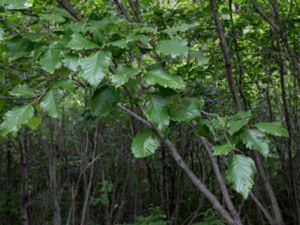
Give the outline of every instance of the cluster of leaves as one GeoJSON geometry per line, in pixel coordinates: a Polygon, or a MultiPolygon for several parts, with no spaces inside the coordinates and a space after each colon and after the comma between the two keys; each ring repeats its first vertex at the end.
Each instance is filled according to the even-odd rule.
{"type": "MultiPolygon", "coordinates": [[[[220,123],[216,123],[212,120],[203,119],[201,115],[204,105],[203,98],[188,95],[189,80],[187,76],[182,75],[179,71],[187,65],[191,67],[204,65],[209,62],[198,50],[198,45],[194,46],[177,33],[197,28],[198,23],[182,24],[171,27],[167,27],[158,32],[155,27],[131,23],[122,18],[113,15],[97,20],[91,18],[78,22],[73,22],[67,12],[60,10],[54,10],[50,13],[41,13],[37,26],[31,26],[28,32],[11,35],[9,31],[12,25],[8,23],[1,31],[1,44],[5,47],[1,55],[8,67],[12,64],[18,65],[17,71],[24,76],[30,73],[30,79],[19,82],[4,94],[21,99],[25,99],[26,104],[16,105],[5,113],[1,125],[1,132],[4,137],[10,133],[16,134],[24,124],[35,130],[41,123],[44,113],[53,118],[60,118],[63,99],[81,89],[87,92],[88,100],[86,106],[92,116],[97,117],[109,116],[119,101],[128,104],[128,99],[125,94],[129,95],[130,102],[142,110],[145,117],[152,124],[153,128],[139,133],[134,137],[132,144],[132,151],[135,157],[142,158],[152,155],[159,148],[161,141],[156,131],[161,131],[165,136],[175,123],[191,123],[194,119],[198,124],[196,129],[199,135],[208,137],[220,142],[222,140],[216,133],[222,130],[227,138],[225,144],[214,146],[213,150],[216,155],[224,155],[230,157],[228,162],[227,181],[246,199],[253,185],[255,172],[255,163],[239,146],[258,151],[266,157],[270,151],[268,135],[279,136],[288,136],[287,131],[277,123],[258,123],[253,125],[249,124],[251,116],[250,112],[241,112],[227,119],[223,119],[220,123]],[[24,61],[28,64],[29,71],[25,73],[20,70],[24,61]]],[[[2,6],[13,8],[17,8],[21,6],[5,2],[2,6]]],[[[23,4],[23,8],[31,6],[23,4]]]]}

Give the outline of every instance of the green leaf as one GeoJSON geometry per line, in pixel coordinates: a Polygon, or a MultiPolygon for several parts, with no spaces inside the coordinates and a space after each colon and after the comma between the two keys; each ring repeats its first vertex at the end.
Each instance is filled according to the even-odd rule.
{"type": "Polygon", "coordinates": [[[179,104],[177,103],[170,107],[170,113],[172,120],[177,121],[181,121],[188,122],[201,116],[201,111],[204,104],[203,100],[195,98],[194,98],[187,97],[183,98],[179,104]]]}
{"type": "Polygon", "coordinates": [[[15,107],[11,110],[5,113],[3,121],[0,127],[2,131],[3,136],[7,135],[7,134],[12,132],[16,132],[20,129],[22,125],[27,123],[33,116],[34,112],[34,109],[32,105],[28,104],[29,105],[17,106],[15,107]]]}
{"type": "Polygon", "coordinates": [[[158,137],[150,130],[148,130],[137,134],[134,138],[131,147],[132,151],[134,155],[134,157],[139,158],[144,158],[149,156],[155,153],[155,152],[158,148],[160,146],[160,142],[158,137]]]}
{"type": "Polygon", "coordinates": [[[90,40],[86,38],[81,34],[80,33],[76,33],[72,35],[71,34],[71,39],[69,43],[67,45],[68,48],[76,50],[83,50],[92,49],[97,47],[99,46],[90,40]]]}
{"type": "Polygon", "coordinates": [[[53,86],[59,88],[63,89],[69,92],[74,93],[76,91],[77,87],[72,80],[57,80],[53,82],[53,86]]]}
{"type": "Polygon", "coordinates": [[[189,24],[184,23],[174,27],[169,27],[166,29],[160,32],[166,33],[171,37],[178,32],[183,32],[189,29],[197,27],[200,24],[196,22],[189,24]]]}
{"type": "Polygon", "coordinates": [[[162,69],[155,69],[148,72],[145,77],[145,81],[150,85],[154,85],[157,84],[163,87],[168,88],[177,89],[181,90],[185,88],[185,84],[183,80],[180,76],[176,75],[172,75],[168,73],[162,69]]]}
{"type": "Polygon", "coordinates": [[[49,91],[43,99],[40,105],[44,112],[45,112],[50,116],[54,118],[58,118],[60,116],[60,112],[62,101],[62,93],[60,90],[56,89],[53,89],[49,91]]]}
{"type": "Polygon", "coordinates": [[[231,151],[232,153],[233,147],[233,146],[229,144],[222,144],[224,145],[215,146],[214,145],[212,149],[214,154],[215,155],[228,155],[231,151]]]}
{"type": "Polygon", "coordinates": [[[151,39],[151,38],[145,35],[139,34],[133,34],[129,35],[126,39],[127,43],[128,42],[140,41],[145,43],[150,41],[151,39]]]}
{"type": "Polygon", "coordinates": [[[39,117],[34,117],[30,119],[27,124],[30,128],[34,130],[38,128],[40,125],[42,121],[43,120],[39,117]]]}
{"type": "Polygon", "coordinates": [[[76,72],[78,71],[79,61],[79,57],[75,55],[72,55],[68,54],[70,55],[66,55],[63,60],[63,62],[64,66],[73,71],[76,72]]]}
{"type": "Polygon", "coordinates": [[[25,56],[29,55],[32,48],[33,47],[32,42],[27,39],[20,37],[16,37],[6,41],[6,52],[9,59],[11,61],[21,58],[25,56]]]}
{"type": "Polygon", "coordinates": [[[191,56],[196,59],[199,65],[206,65],[208,63],[208,59],[202,55],[199,51],[189,51],[190,56],[191,56]]]}
{"type": "Polygon", "coordinates": [[[155,95],[151,95],[149,101],[148,101],[144,110],[144,113],[145,115],[148,119],[151,122],[160,129],[162,129],[167,126],[169,125],[170,117],[168,113],[168,109],[167,104],[168,106],[168,100],[165,98],[161,96],[155,95]]]}
{"type": "Polygon", "coordinates": [[[81,67],[81,75],[85,80],[91,84],[91,85],[96,86],[101,82],[104,77],[106,72],[108,71],[108,67],[111,63],[111,53],[109,52],[98,52],[88,57],[81,59],[79,63],[81,67]]]}
{"type": "Polygon", "coordinates": [[[106,46],[109,46],[110,45],[122,48],[127,48],[128,47],[128,43],[127,40],[116,40],[118,41],[114,41],[106,44],[106,46]]]}
{"type": "Polygon", "coordinates": [[[177,39],[168,39],[170,40],[166,40],[160,41],[156,48],[156,50],[160,55],[171,56],[172,58],[176,58],[178,56],[187,56],[188,50],[187,43],[185,40],[177,39]]]}
{"type": "Polygon", "coordinates": [[[41,21],[45,21],[53,23],[62,23],[66,20],[63,17],[55,14],[41,14],[39,18],[41,21]]]}
{"type": "Polygon", "coordinates": [[[3,28],[0,27],[0,41],[3,41],[4,39],[4,32],[3,28]]]}
{"type": "Polygon", "coordinates": [[[35,95],[35,94],[32,89],[29,88],[27,84],[20,84],[16,86],[9,92],[10,95],[18,97],[34,97],[35,95]]]}
{"type": "Polygon", "coordinates": [[[115,106],[118,100],[118,96],[117,92],[113,87],[105,86],[97,90],[91,100],[91,110],[93,115],[96,116],[105,116],[109,114],[115,106]]]}
{"type": "Polygon", "coordinates": [[[256,169],[254,161],[249,157],[242,155],[235,155],[229,160],[228,165],[228,167],[226,175],[226,178],[231,185],[237,192],[241,194],[244,199],[246,199],[251,191],[252,188],[254,183],[254,177],[256,173],[256,169]]]}
{"type": "Polygon", "coordinates": [[[30,8],[33,5],[27,0],[1,0],[0,2],[0,6],[5,6],[6,9],[13,10],[18,10],[30,8]]]}
{"type": "Polygon", "coordinates": [[[231,117],[227,124],[229,134],[232,135],[239,131],[242,128],[248,123],[251,117],[251,113],[249,112],[239,112],[237,113],[231,117]]]}
{"type": "Polygon", "coordinates": [[[50,49],[44,53],[40,60],[41,67],[47,72],[51,74],[53,74],[55,70],[61,67],[61,61],[62,61],[61,57],[60,50],[56,49],[50,49]]]}
{"type": "Polygon", "coordinates": [[[271,123],[266,122],[264,123],[258,123],[254,125],[261,131],[267,134],[273,135],[275,136],[279,136],[288,137],[289,135],[288,131],[284,128],[281,126],[280,122],[269,122],[271,123]]]}
{"type": "Polygon", "coordinates": [[[115,74],[112,75],[111,80],[113,84],[115,87],[119,87],[128,82],[128,80],[134,76],[138,71],[138,69],[128,67],[120,66],[117,70],[115,74]]]}
{"type": "Polygon", "coordinates": [[[266,138],[265,134],[258,130],[254,129],[246,129],[240,136],[242,141],[246,146],[249,149],[256,150],[260,152],[261,154],[265,156],[268,155],[269,151],[269,146],[267,136],[266,138]]]}

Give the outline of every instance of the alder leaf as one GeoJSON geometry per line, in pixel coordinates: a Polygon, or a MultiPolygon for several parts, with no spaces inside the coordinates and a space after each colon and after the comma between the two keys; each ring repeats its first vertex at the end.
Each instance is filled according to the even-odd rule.
{"type": "Polygon", "coordinates": [[[255,124],[256,128],[265,133],[268,134],[276,136],[279,136],[288,137],[289,135],[288,131],[284,128],[282,127],[280,122],[272,122],[270,123],[267,122],[263,123],[259,123],[255,124]]]}
{"type": "Polygon", "coordinates": [[[229,144],[222,144],[224,145],[213,146],[212,150],[213,150],[214,155],[227,155],[231,152],[233,151],[233,146],[229,144]]]}
{"type": "Polygon", "coordinates": [[[112,111],[113,107],[117,104],[118,97],[116,89],[112,88],[114,87],[104,86],[97,90],[96,91],[93,96],[91,100],[91,106],[92,114],[95,116],[105,116],[112,111]]]}
{"type": "Polygon", "coordinates": [[[80,33],[76,33],[72,35],[71,34],[71,39],[67,45],[68,48],[75,50],[85,50],[92,49],[98,47],[98,45],[92,41],[86,38],[81,34],[80,33]]]}
{"type": "Polygon", "coordinates": [[[242,195],[242,196],[246,200],[252,188],[254,184],[254,177],[256,173],[256,169],[254,161],[249,157],[242,155],[235,155],[229,160],[228,164],[228,168],[226,174],[226,178],[229,183],[233,188],[235,190],[242,195]]]}
{"type": "Polygon", "coordinates": [[[128,82],[128,80],[134,76],[138,71],[138,69],[128,67],[120,66],[117,70],[115,74],[112,75],[111,80],[113,84],[115,87],[119,87],[123,85],[128,82]]]}
{"type": "Polygon", "coordinates": [[[201,111],[204,104],[203,100],[195,98],[186,97],[184,98],[183,98],[179,104],[177,103],[170,107],[170,113],[172,120],[177,121],[181,121],[188,122],[201,116],[201,111]]]}
{"type": "Polygon", "coordinates": [[[267,156],[269,153],[269,147],[268,140],[264,133],[258,130],[254,129],[247,129],[243,131],[240,136],[242,141],[246,146],[249,149],[255,150],[259,151],[262,155],[267,156]]]}
{"type": "Polygon", "coordinates": [[[176,89],[181,90],[185,88],[185,84],[183,80],[180,76],[176,75],[172,75],[168,73],[162,69],[155,69],[150,71],[146,74],[146,75],[144,79],[149,85],[153,85],[157,84],[163,87],[168,88],[176,89]]]}
{"type": "Polygon", "coordinates": [[[146,130],[146,131],[139,133],[134,137],[131,147],[134,157],[139,158],[144,158],[149,156],[155,153],[155,152],[158,148],[160,146],[160,142],[158,137],[150,130],[146,130]]]}
{"type": "Polygon", "coordinates": [[[0,127],[2,132],[3,137],[9,133],[20,131],[19,130],[22,125],[26,124],[33,116],[34,112],[34,109],[32,105],[31,104],[27,104],[29,105],[17,106],[13,107],[12,109],[4,114],[3,121],[0,127]]]}
{"type": "Polygon", "coordinates": [[[41,67],[47,72],[51,74],[53,74],[55,70],[61,67],[62,63],[62,59],[61,55],[60,50],[56,49],[48,49],[43,55],[40,60],[41,67]]]}
{"type": "Polygon", "coordinates": [[[111,53],[109,52],[98,52],[90,56],[84,58],[80,60],[79,64],[81,68],[81,72],[80,75],[89,83],[94,86],[96,86],[101,82],[104,77],[106,72],[108,71],[108,67],[111,63],[111,53]]]}
{"type": "Polygon", "coordinates": [[[251,113],[249,112],[239,112],[237,113],[231,117],[227,124],[228,131],[230,135],[232,135],[239,131],[242,128],[248,123],[251,117],[251,113]]]}
{"type": "Polygon", "coordinates": [[[50,116],[54,118],[58,118],[60,116],[60,112],[62,100],[62,92],[59,90],[57,89],[53,89],[49,91],[43,99],[41,103],[40,104],[41,108],[50,116]]]}
{"type": "Polygon", "coordinates": [[[144,113],[150,122],[151,122],[160,129],[162,129],[167,126],[168,126],[170,121],[170,117],[168,113],[168,109],[167,104],[168,106],[168,100],[165,98],[161,96],[157,95],[151,95],[148,101],[144,110],[144,113]]]}
{"type": "Polygon", "coordinates": [[[159,42],[159,43],[156,47],[156,52],[157,50],[158,54],[166,56],[170,56],[173,58],[175,58],[179,56],[187,56],[188,52],[187,42],[185,40],[177,39],[171,39],[167,40],[164,40],[159,42]]]}
{"type": "Polygon", "coordinates": [[[29,88],[27,84],[20,84],[16,86],[9,92],[10,95],[18,97],[28,97],[28,98],[36,96],[35,95],[35,94],[32,89],[29,88]]]}

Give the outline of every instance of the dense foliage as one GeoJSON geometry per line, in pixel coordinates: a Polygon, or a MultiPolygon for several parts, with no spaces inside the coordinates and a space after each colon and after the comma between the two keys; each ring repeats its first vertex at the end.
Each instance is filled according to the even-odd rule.
{"type": "Polygon", "coordinates": [[[0,0],[0,128],[0,225],[26,225],[51,224],[55,225],[138,224],[236,225],[249,224],[300,224],[300,191],[299,173],[300,147],[299,108],[300,66],[299,61],[300,7],[298,1],[264,0],[230,0],[226,1],[208,0],[157,0],[84,0],[46,0],[0,0]]]}

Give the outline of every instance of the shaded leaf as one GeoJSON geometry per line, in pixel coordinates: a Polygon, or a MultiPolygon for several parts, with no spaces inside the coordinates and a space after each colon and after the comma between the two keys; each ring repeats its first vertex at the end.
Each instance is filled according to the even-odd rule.
{"type": "Polygon", "coordinates": [[[181,121],[188,122],[201,116],[201,111],[204,104],[203,100],[201,100],[196,98],[184,97],[178,105],[171,106],[170,111],[170,113],[172,120],[177,121],[181,121]]]}
{"type": "Polygon", "coordinates": [[[35,129],[37,129],[40,125],[42,121],[43,120],[39,117],[34,117],[30,119],[27,124],[30,128],[34,130],[35,129]]]}
{"type": "Polygon", "coordinates": [[[93,115],[96,116],[105,116],[110,113],[115,106],[117,102],[118,98],[118,96],[117,92],[113,87],[105,86],[106,87],[102,87],[96,91],[94,95],[91,100],[91,110],[93,115]]]}
{"type": "Polygon", "coordinates": [[[148,101],[144,110],[144,113],[150,122],[151,122],[160,129],[162,129],[167,126],[169,125],[170,117],[168,113],[168,106],[167,108],[168,101],[167,99],[161,96],[155,95],[151,95],[149,101],[148,101]]]}
{"type": "Polygon", "coordinates": [[[32,42],[27,39],[20,37],[16,37],[6,41],[6,52],[9,59],[11,61],[21,58],[25,56],[29,55],[29,54],[33,47],[32,42]]]}
{"type": "Polygon", "coordinates": [[[252,188],[254,183],[254,178],[256,171],[256,169],[254,161],[249,157],[242,155],[235,155],[229,160],[228,165],[228,167],[226,175],[226,178],[231,185],[237,192],[241,194],[244,199],[246,199],[251,191],[252,188]]]}
{"type": "Polygon", "coordinates": [[[236,133],[237,132],[248,123],[251,117],[251,113],[249,112],[239,112],[237,113],[231,117],[227,124],[229,134],[232,135],[236,133]]]}

